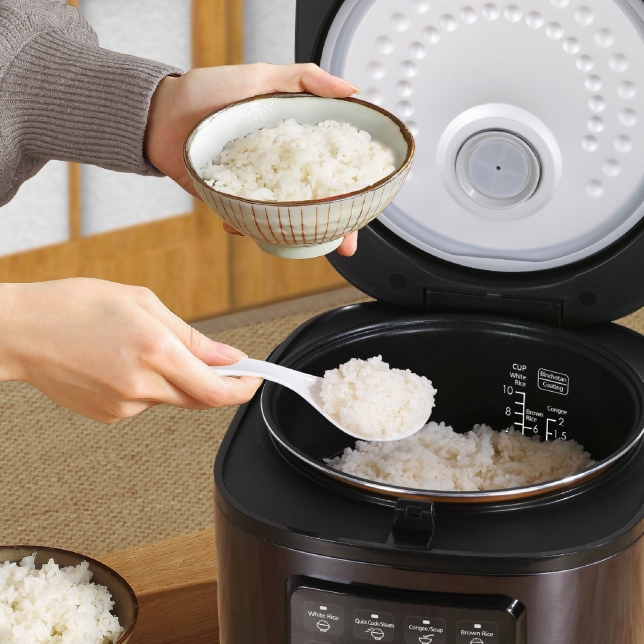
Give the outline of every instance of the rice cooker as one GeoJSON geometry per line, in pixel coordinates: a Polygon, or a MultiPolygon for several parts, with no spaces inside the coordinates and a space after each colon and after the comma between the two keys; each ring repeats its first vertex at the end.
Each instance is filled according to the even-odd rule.
{"type": "Polygon", "coordinates": [[[639,0],[509,0],[503,3],[462,0],[298,0],[296,60],[312,62],[361,86],[365,98],[398,114],[415,134],[418,154],[411,175],[391,208],[361,232],[358,253],[352,258],[329,256],[339,274],[377,301],[330,311],[303,324],[272,353],[271,361],[318,375],[350,359],[381,355],[390,365],[428,376],[439,391],[432,417],[464,432],[481,422],[500,430],[509,426],[547,441],[576,439],[592,454],[595,463],[578,474],[523,488],[474,492],[420,490],[369,481],[332,469],[326,461],[354,444],[293,393],[269,382],[238,412],[215,460],[215,494],[221,643],[226,644],[346,644],[365,641],[405,644],[641,644],[644,640],[644,382],[644,341],[640,335],[612,322],[644,305],[644,4],[639,0]]]}

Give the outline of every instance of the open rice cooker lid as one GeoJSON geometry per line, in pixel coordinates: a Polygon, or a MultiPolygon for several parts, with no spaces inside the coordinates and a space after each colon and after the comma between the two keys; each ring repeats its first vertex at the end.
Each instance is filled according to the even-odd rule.
{"type": "Polygon", "coordinates": [[[615,319],[644,305],[644,91],[644,3],[640,0],[544,0],[540,3],[437,0],[408,0],[393,4],[388,0],[299,0],[296,56],[300,61],[313,60],[332,73],[348,78],[362,88],[365,98],[399,115],[416,135],[417,153],[409,179],[391,207],[362,233],[359,250],[354,258],[331,257],[331,262],[342,275],[369,295],[398,306],[446,311],[486,311],[563,324],[615,319]]]}

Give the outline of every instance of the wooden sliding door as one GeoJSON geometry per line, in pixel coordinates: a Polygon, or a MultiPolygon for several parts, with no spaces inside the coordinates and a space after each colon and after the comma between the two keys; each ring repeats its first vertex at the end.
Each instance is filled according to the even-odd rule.
{"type": "MultiPolygon", "coordinates": [[[[250,240],[234,238],[224,233],[219,220],[199,201],[180,196],[178,203],[187,203],[186,210],[134,225],[119,223],[115,229],[104,230],[89,221],[94,210],[103,211],[120,207],[114,191],[88,186],[88,182],[104,180],[102,176],[95,180],[91,174],[95,169],[69,164],[66,169],[67,197],[65,204],[68,218],[65,241],[2,254],[0,258],[0,282],[38,281],[77,276],[88,276],[149,287],[178,315],[190,320],[338,286],[343,282],[324,259],[296,262],[277,259],[261,253],[250,240]]],[[[241,63],[243,59],[243,0],[192,0],[189,30],[192,66],[199,67],[241,63]]],[[[99,4],[102,0],[69,0],[92,20],[92,1],[99,4]]],[[[110,0],[112,14],[104,18],[115,24],[120,18],[115,0],[110,0]]],[[[149,11],[154,11],[156,0],[146,0],[149,11]]],[[[4,208],[0,207],[0,233],[2,226],[4,208]]],[[[107,5],[97,4],[98,10],[106,11],[107,5]]],[[[29,191],[28,181],[20,190],[29,191]]],[[[136,6],[123,4],[126,11],[136,6]]],[[[145,5],[136,0],[139,11],[145,5]]],[[[173,7],[185,6],[182,1],[173,7]]]]}

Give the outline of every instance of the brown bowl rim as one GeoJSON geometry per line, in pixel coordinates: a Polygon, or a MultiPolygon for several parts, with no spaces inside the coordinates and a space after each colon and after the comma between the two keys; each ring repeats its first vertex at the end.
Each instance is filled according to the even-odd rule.
{"type": "Polygon", "coordinates": [[[407,126],[391,112],[369,102],[351,97],[342,98],[324,97],[306,92],[297,93],[275,92],[251,97],[234,102],[210,113],[204,117],[193,127],[184,143],[183,154],[184,164],[190,176],[209,191],[226,198],[256,206],[290,207],[319,206],[351,199],[377,189],[393,180],[406,170],[415,155],[415,141],[413,135],[407,126]],[[215,115],[246,103],[273,98],[299,98],[304,97],[350,102],[358,104],[378,112],[388,118],[398,126],[404,139],[407,143],[407,153],[403,162],[398,169],[375,183],[353,192],[326,198],[313,200],[276,202],[253,200],[236,196],[216,190],[202,179],[195,169],[189,157],[188,150],[195,136],[206,120],[215,115]]]}
{"type": "MultiPolygon", "coordinates": [[[[71,555],[79,558],[79,563],[86,561],[108,572],[112,575],[123,585],[133,604],[134,612],[132,623],[115,644],[123,644],[131,635],[138,620],[139,610],[138,598],[131,586],[123,576],[110,567],[98,560],[71,550],[47,546],[19,545],[4,545],[0,543],[0,550],[7,549],[12,549],[31,550],[34,552],[59,553],[67,555],[71,555]]],[[[6,562],[0,561],[1,564],[6,562]]]]}

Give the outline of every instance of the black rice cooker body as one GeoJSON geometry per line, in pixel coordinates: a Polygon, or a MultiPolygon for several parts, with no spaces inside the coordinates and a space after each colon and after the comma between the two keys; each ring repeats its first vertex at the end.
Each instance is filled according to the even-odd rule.
{"type": "MultiPolygon", "coordinates": [[[[398,502],[317,476],[277,446],[268,431],[259,396],[239,410],[221,446],[215,464],[215,506],[220,589],[219,604],[221,636],[223,644],[245,644],[259,630],[268,644],[301,644],[323,640],[301,630],[301,600],[323,601],[344,607],[346,616],[357,606],[389,611],[401,626],[409,615],[425,615],[419,606],[444,620],[451,630],[463,615],[500,624],[510,610],[513,632],[502,635],[501,644],[575,644],[608,641],[637,644],[644,591],[644,569],[641,565],[644,527],[644,447],[641,443],[602,475],[578,487],[527,500],[492,504],[435,503],[431,509],[431,535],[424,545],[402,537],[396,532],[398,502]]],[[[465,341],[472,317],[410,313],[377,302],[351,306],[323,314],[305,323],[277,348],[270,359],[279,363],[308,363],[314,370],[324,369],[325,347],[368,329],[378,329],[371,344],[377,348],[380,336],[411,324],[448,325],[456,335],[463,329],[465,341]]],[[[612,323],[589,325],[573,333],[536,323],[477,315],[476,325],[485,324],[507,338],[508,351],[497,345],[497,359],[504,364],[513,357],[516,337],[529,330],[553,339],[553,346],[579,341],[615,356],[632,371],[638,399],[644,391],[644,343],[638,334],[612,323]]],[[[309,430],[310,419],[292,399],[292,432],[309,430]]],[[[473,369],[483,368],[469,340],[459,344],[457,337],[451,350],[467,352],[473,369]]],[[[417,360],[423,349],[409,339],[399,360],[417,360]]],[[[475,414],[479,399],[464,401],[467,410],[445,408],[445,413],[475,414]]],[[[280,418],[288,423],[288,400],[284,398],[280,418]]],[[[625,422],[642,421],[635,408],[625,422]]],[[[351,632],[346,630],[339,642],[353,642],[351,632]]],[[[353,343],[346,341],[347,360],[353,343]]]]}
{"type": "MultiPolygon", "coordinates": [[[[525,500],[493,504],[435,503],[436,525],[430,548],[420,552],[390,539],[396,501],[369,494],[315,475],[276,446],[267,428],[259,395],[239,410],[216,458],[215,475],[218,494],[245,528],[281,545],[344,558],[358,557],[377,563],[472,574],[526,574],[550,572],[592,564],[615,554],[639,539],[644,529],[644,445],[640,443],[620,461],[594,480],[572,489],[525,500]]],[[[325,313],[303,324],[273,352],[270,361],[289,364],[305,361],[321,372],[329,353],[319,348],[375,326],[381,329],[368,343],[378,348],[380,335],[412,322],[449,323],[457,336],[461,327],[465,342],[451,346],[453,353],[464,352],[455,360],[468,360],[474,370],[487,368],[472,349],[466,317],[406,314],[379,303],[364,303],[325,313]]],[[[614,355],[632,370],[638,391],[631,410],[615,410],[616,419],[641,426],[643,413],[639,402],[644,394],[644,342],[639,334],[609,322],[586,327],[582,332],[584,343],[614,355]]],[[[513,360],[516,334],[530,330],[557,336],[557,343],[564,347],[569,333],[539,324],[490,317],[478,319],[508,338],[508,351],[498,350],[496,359],[501,365],[513,360]]],[[[284,397],[275,404],[283,422],[290,422],[286,408],[292,407],[290,432],[326,429],[295,398],[284,397]]],[[[477,416],[502,412],[489,405],[485,391],[482,399],[465,399],[461,411],[453,400],[445,405],[445,413],[463,415],[464,422],[486,420],[477,416]]],[[[402,345],[401,364],[424,353],[413,338],[402,345]]],[[[353,356],[354,347],[347,341],[345,359],[353,356]]],[[[592,408],[593,398],[587,397],[588,408],[592,408]]],[[[480,354],[486,362],[494,358],[480,354]]]]}

